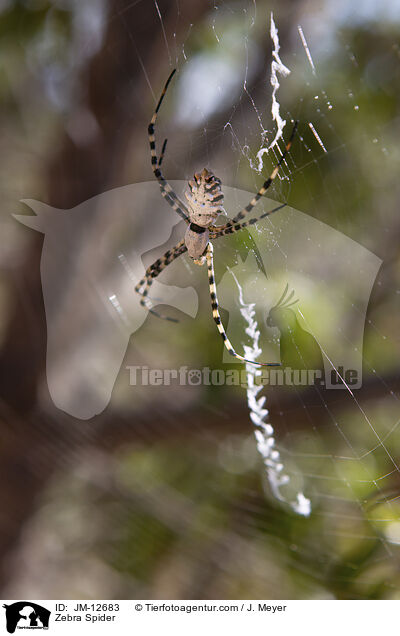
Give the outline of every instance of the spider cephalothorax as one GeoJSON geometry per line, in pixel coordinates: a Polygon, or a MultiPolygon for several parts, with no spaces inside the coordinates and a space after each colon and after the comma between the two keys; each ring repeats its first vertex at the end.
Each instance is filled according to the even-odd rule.
{"type": "Polygon", "coordinates": [[[175,72],[173,69],[167,81],[148,127],[152,166],[154,175],[158,181],[162,195],[168,203],[187,224],[186,237],[146,269],[145,275],[134,288],[141,296],[140,304],[156,316],[174,321],[175,319],[163,316],[154,309],[148,295],[149,290],[155,278],[175,259],[187,252],[196,264],[201,265],[207,260],[208,277],[213,319],[229,353],[240,360],[261,366],[280,366],[280,363],[262,363],[248,360],[236,353],[226,334],[219,313],[214,271],[212,240],[234,233],[253,224],[285,206],[285,203],[254,218],[241,222],[248,215],[273,182],[289,150],[297,128],[297,122],[295,122],[290,138],[277,164],[269,177],[254,196],[248,205],[222,226],[215,226],[215,221],[220,214],[225,214],[223,207],[223,196],[221,188],[221,180],[205,168],[188,183],[188,189],[186,193],[187,205],[181,201],[163,175],[160,168],[165,152],[167,140],[163,144],[161,154],[157,157],[155,137],[155,126],[157,115],[170,82],[175,72]]]}
{"type": "Polygon", "coordinates": [[[226,214],[223,205],[224,196],[221,189],[221,180],[211,172],[204,168],[200,174],[196,173],[191,181],[188,182],[188,189],[185,194],[188,204],[189,219],[190,223],[186,231],[185,238],[185,242],[189,255],[197,265],[203,265],[205,258],[204,253],[209,241],[209,227],[215,224],[217,217],[221,214],[226,214]]]}

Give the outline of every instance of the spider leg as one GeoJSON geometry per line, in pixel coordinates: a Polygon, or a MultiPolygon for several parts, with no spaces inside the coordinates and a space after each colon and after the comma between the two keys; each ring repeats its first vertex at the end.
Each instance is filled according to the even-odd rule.
{"type": "Polygon", "coordinates": [[[280,167],[284,160],[291,147],[293,139],[296,133],[298,125],[298,121],[296,121],[293,127],[291,135],[287,144],[283,152],[281,157],[275,167],[270,176],[264,183],[257,193],[246,207],[241,210],[230,222],[228,222],[227,226],[232,225],[236,223],[245,217],[255,206],[259,200],[265,193],[268,189],[277,175],[280,167]]]}
{"type": "Polygon", "coordinates": [[[213,258],[213,247],[210,242],[207,247],[206,255],[208,272],[209,289],[210,293],[212,308],[212,315],[226,348],[231,355],[244,362],[260,366],[274,367],[281,366],[280,363],[268,363],[256,362],[245,358],[238,354],[237,354],[228,338],[221,320],[219,312],[219,308],[215,280],[213,258]]]}
{"type": "Polygon", "coordinates": [[[140,304],[148,309],[148,311],[159,318],[173,322],[179,322],[178,320],[161,314],[154,309],[151,301],[148,295],[149,290],[155,278],[170,264],[187,250],[184,240],[183,240],[170,250],[169,250],[160,258],[147,268],[144,276],[135,287],[135,291],[141,296],[140,304]]]}
{"type": "Polygon", "coordinates": [[[183,202],[181,201],[163,175],[160,168],[164,155],[166,144],[166,139],[164,142],[160,158],[157,157],[155,139],[155,125],[158,113],[170,82],[177,69],[174,69],[170,75],[161,94],[159,101],[157,105],[150,123],[148,127],[148,133],[151,155],[151,161],[153,172],[158,181],[162,195],[173,209],[189,224],[189,213],[187,208],[183,202]]]}
{"type": "Polygon", "coordinates": [[[161,153],[158,159],[158,167],[160,167],[164,157],[166,149],[167,143],[168,140],[166,138],[163,143],[163,144],[162,148],[161,153]]]}
{"type": "Polygon", "coordinates": [[[218,227],[214,227],[210,232],[210,239],[214,240],[228,234],[232,234],[254,224],[260,220],[274,213],[283,208],[288,204],[284,203],[269,211],[264,213],[257,218],[253,218],[241,223],[231,224],[229,223],[218,227]]]}

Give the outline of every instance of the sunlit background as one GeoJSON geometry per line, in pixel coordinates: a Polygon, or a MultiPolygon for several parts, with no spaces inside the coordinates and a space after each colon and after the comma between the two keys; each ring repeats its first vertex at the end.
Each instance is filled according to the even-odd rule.
{"type": "MultiPolygon", "coordinates": [[[[0,0],[0,392],[0,593],[3,598],[314,599],[400,598],[400,490],[399,365],[400,231],[399,198],[400,6],[397,1],[277,0],[177,0],[0,0]],[[103,316],[111,316],[117,334],[123,329],[116,301],[121,290],[137,303],[127,271],[111,254],[129,256],[139,240],[147,246],[143,261],[146,266],[182,237],[182,224],[162,239],[158,232],[166,216],[175,214],[160,197],[142,201],[132,185],[153,180],[146,129],[163,85],[174,66],[178,69],[158,119],[158,143],[169,137],[163,169],[169,180],[186,180],[205,165],[215,171],[225,185],[255,193],[280,157],[278,146],[263,155],[260,172],[256,153],[273,141],[278,127],[272,116],[271,65],[275,48],[271,35],[271,11],[279,37],[281,63],[291,72],[279,74],[276,94],[287,140],[295,119],[300,125],[290,154],[268,195],[346,235],[383,261],[372,291],[365,321],[362,388],[353,391],[268,387],[263,390],[277,447],[294,486],[312,503],[310,516],[298,514],[288,502],[278,500],[257,448],[243,386],[130,386],[128,366],[138,365],[156,369],[244,368],[222,362],[223,346],[212,320],[205,271],[192,265],[185,255],[160,277],[160,282],[197,290],[199,304],[196,319],[166,303],[161,310],[181,321],[175,324],[149,316],[122,348],[109,401],[91,418],[80,372],[96,347],[89,383],[102,395],[104,379],[115,362],[113,336],[103,337],[103,316]],[[83,204],[73,233],[35,231],[17,222],[13,215],[32,215],[38,200],[60,215],[83,204]],[[78,410],[58,409],[49,388],[45,359],[52,343],[53,380],[64,387],[78,410]],[[41,278],[45,267],[52,285],[52,317],[60,327],[54,342],[46,317],[41,278]],[[117,188],[131,196],[109,207],[92,198],[117,188]],[[96,297],[105,313],[90,314],[86,299],[96,297]],[[103,261],[105,244],[114,246],[103,261]],[[41,259],[45,241],[47,261],[41,259]]],[[[250,235],[222,239],[215,249],[217,280],[254,250],[250,235]]],[[[348,334],[353,326],[348,315],[341,324],[317,296],[309,295],[306,309],[311,317],[348,334]]],[[[322,261],[316,267],[335,292],[347,282],[334,276],[322,261]]],[[[239,352],[244,328],[231,322],[232,338],[239,352]]],[[[318,246],[311,239],[303,249],[312,258],[318,246]]]]}

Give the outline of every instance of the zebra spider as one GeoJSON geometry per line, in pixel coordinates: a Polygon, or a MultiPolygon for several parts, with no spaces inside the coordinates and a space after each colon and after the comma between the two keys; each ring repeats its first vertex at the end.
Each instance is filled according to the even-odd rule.
{"type": "Polygon", "coordinates": [[[174,69],[166,82],[148,128],[148,132],[151,154],[151,162],[154,174],[159,183],[161,193],[168,203],[187,223],[185,238],[146,269],[144,276],[135,287],[135,291],[141,296],[140,304],[145,307],[153,314],[159,317],[176,322],[176,320],[162,315],[155,311],[149,298],[148,293],[154,279],[172,262],[187,251],[196,264],[201,266],[207,261],[209,289],[212,307],[212,315],[225,346],[231,355],[244,362],[249,362],[258,366],[280,366],[280,363],[269,363],[253,362],[237,354],[227,336],[220,317],[214,273],[213,252],[213,241],[225,235],[234,233],[253,224],[285,206],[283,204],[255,218],[242,221],[252,210],[268,189],[277,175],[280,167],[289,151],[299,123],[295,122],[290,138],[279,160],[271,174],[251,200],[250,203],[225,224],[221,226],[215,226],[215,221],[220,214],[225,212],[223,208],[224,196],[221,189],[221,180],[210,171],[205,168],[188,182],[188,189],[185,194],[187,205],[180,200],[161,172],[161,166],[167,143],[165,138],[159,158],[157,157],[155,137],[155,125],[158,113],[171,80],[177,69],[174,69]]]}

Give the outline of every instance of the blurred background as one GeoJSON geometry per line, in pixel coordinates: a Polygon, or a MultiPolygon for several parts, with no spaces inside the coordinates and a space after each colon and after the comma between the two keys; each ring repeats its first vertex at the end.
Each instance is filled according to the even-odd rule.
{"type": "MultiPolygon", "coordinates": [[[[0,193],[0,595],[9,599],[129,598],[180,599],[394,599],[400,596],[399,279],[400,6],[396,0],[370,0],[356,4],[342,0],[190,0],[53,0],[0,0],[0,193]],[[128,343],[109,402],[95,417],[75,417],[52,402],[46,376],[48,333],[41,281],[42,248],[49,236],[19,224],[12,215],[33,214],[20,199],[41,201],[58,210],[70,210],[109,190],[153,180],[146,129],[164,81],[175,66],[179,69],[159,117],[158,141],[169,138],[163,171],[170,180],[186,180],[205,165],[212,167],[225,185],[255,192],[276,161],[277,153],[265,154],[262,175],[256,169],[256,152],[273,138],[271,68],[273,45],[270,35],[271,11],[279,34],[281,61],[292,73],[278,76],[281,85],[277,94],[288,137],[291,120],[299,119],[299,130],[290,157],[269,194],[350,237],[383,260],[369,301],[364,336],[363,387],[352,392],[268,387],[263,391],[278,447],[313,506],[309,517],[301,516],[273,496],[256,446],[243,386],[130,386],[127,365],[146,365],[152,368],[221,368],[222,345],[211,318],[205,273],[182,257],[161,280],[197,289],[200,305],[196,319],[172,307],[162,307],[181,320],[177,325],[149,316],[128,343]]],[[[107,285],[95,281],[103,235],[115,231],[117,244],[129,254],[131,237],[149,237],[165,214],[173,214],[159,196],[151,210],[120,219],[118,206],[91,205],[80,219],[72,246],[62,234],[53,234],[47,272],[54,273],[52,307],[62,326],[56,354],[61,383],[76,351],[84,358],[86,342],[99,326],[95,320],[88,329],[84,300],[93,291],[119,289],[122,268],[108,272],[107,285]],[[67,253],[68,268],[59,264],[67,253]]],[[[246,234],[216,248],[217,279],[254,246],[246,234]]],[[[172,235],[154,243],[174,244],[181,235],[181,225],[172,235]]],[[[163,248],[149,249],[143,260],[147,266],[163,248]]],[[[107,367],[107,355],[98,355],[98,372],[107,367]]],[[[132,189],[132,210],[144,208],[132,189]]],[[[309,299],[310,308],[318,312],[318,299],[309,299]]]]}

